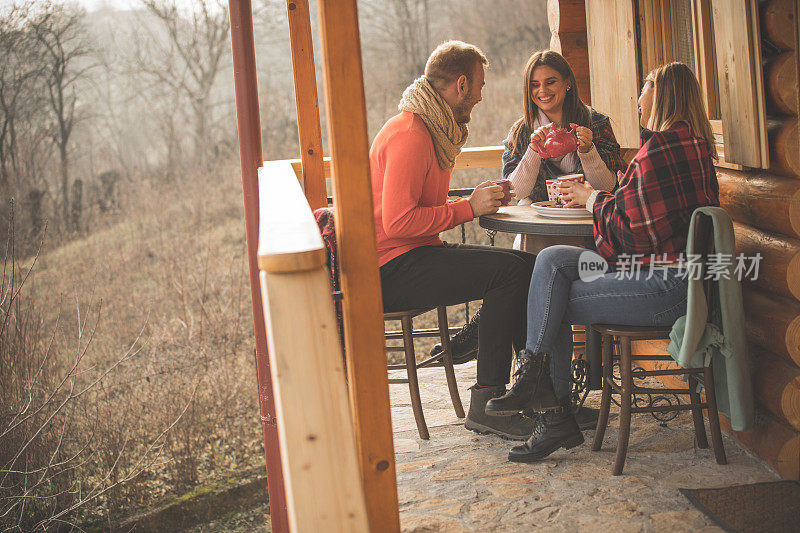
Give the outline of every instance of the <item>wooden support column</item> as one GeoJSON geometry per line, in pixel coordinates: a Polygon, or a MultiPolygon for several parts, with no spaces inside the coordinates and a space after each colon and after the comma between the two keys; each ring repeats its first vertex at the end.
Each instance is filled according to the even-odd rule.
{"type": "Polygon", "coordinates": [[[327,206],[327,192],[323,166],[323,156],[318,98],[309,7],[308,0],[287,0],[287,6],[290,35],[298,127],[302,167],[303,185],[306,197],[312,210],[327,206]]]}
{"type": "Polygon", "coordinates": [[[262,163],[262,150],[251,4],[250,0],[229,0],[235,93],[244,203],[247,248],[256,349],[257,378],[266,464],[272,530],[281,533],[289,531],[288,519],[274,404],[268,357],[266,351],[266,332],[261,297],[257,259],[258,219],[258,189],[257,172],[262,163]]]}
{"type": "Polygon", "coordinates": [[[324,64],[329,139],[332,158],[334,198],[341,281],[344,300],[345,345],[351,402],[353,407],[356,437],[359,448],[370,530],[377,532],[399,531],[399,521],[385,345],[381,289],[378,266],[370,173],[367,123],[356,0],[318,0],[324,64]]]}
{"type": "Polygon", "coordinates": [[[562,54],[569,63],[575,75],[581,100],[587,105],[591,105],[590,71],[589,64],[586,18],[585,0],[548,0],[547,12],[549,25],[551,33],[550,48],[562,54]]]}

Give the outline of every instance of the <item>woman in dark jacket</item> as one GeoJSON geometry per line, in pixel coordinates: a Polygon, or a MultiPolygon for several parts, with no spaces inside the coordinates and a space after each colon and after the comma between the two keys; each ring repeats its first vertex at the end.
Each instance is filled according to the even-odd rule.
{"type": "Polygon", "coordinates": [[[503,156],[503,177],[511,180],[521,205],[548,199],[545,181],[568,174],[583,173],[587,181],[596,189],[610,191],[617,185],[616,173],[626,168],[620,156],[620,147],[616,140],[608,117],[587,106],[580,100],[574,74],[568,62],[557,52],[549,50],[535,52],[528,61],[523,78],[523,115],[512,127],[504,143],[505,149],[503,156]],[[570,128],[576,126],[578,150],[561,157],[545,159],[533,147],[532,140],[543,146],[547,135],[554,128],[570,128]]]}

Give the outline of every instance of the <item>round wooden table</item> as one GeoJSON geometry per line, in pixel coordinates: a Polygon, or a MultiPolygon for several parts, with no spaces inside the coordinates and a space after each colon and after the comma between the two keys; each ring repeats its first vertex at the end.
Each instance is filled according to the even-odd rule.
{"type": "Polygon", "coordinates": [[[514,206],[501,207],[497,213],[490,215],[484,215],[479,218],[479,225],[486,230],[520,234],[523,236],[522,249],[532,253],[537,253],[548,246],[559,244],[580,245],[586,242],[586,238],[593,236],[593,218],[553,218],[540,216],[530,205],[518,205],[514,206]]]}

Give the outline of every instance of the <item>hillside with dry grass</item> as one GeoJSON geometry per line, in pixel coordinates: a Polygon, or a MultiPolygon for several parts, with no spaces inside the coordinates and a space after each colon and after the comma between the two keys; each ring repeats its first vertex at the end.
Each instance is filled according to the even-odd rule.
{"type": "MultiPolygon", "coordinates": [[[[41,424],[40,439],[32,439],[31,449],[41,446],[50,473],[63,480],[65,493],[56,498],[44,485],[37,489],[61,506],[91,498],[77,515],[83,520],[112,518],[158,500],[160,496],[264,465],[255,381],[252,324],[238,165],[226,163],[168,185],[138,184],[132,194],[136,199],[108,228],[55,249],[44,248],[37,259],[17,268],[23,276],[34,266],[21,294],[35,335],[28,335],[31,356],[42,362],[48,379],[39,378],[41,414],[53,413],[53,417],[34,416],[17,438],[30,439],[41,424]],[[69,394],[95,383],[84,394],[73,397],[69,394]],[[73,388],[57,387],[64,377],[73,388]]],[[[22,386],[16,399],[23,409],[27,387],[22,386]]],[[[20,383],[32,373],[10,377],[20,383]]],[[[45,519],[49,506],[44,504],[40,514],[45,519]]]]}

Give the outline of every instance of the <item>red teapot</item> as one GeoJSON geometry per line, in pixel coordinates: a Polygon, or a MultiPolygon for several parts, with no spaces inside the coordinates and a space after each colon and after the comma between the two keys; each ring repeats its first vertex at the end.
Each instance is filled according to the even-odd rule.
{"type": "Polygon", "coordinates": [[[564,128],[554,128],[548,133],[543,147],[538,142],[532,141],[533,146],[542,158],[551,158],[560,157],[572,152],[578,148],[578,143],[576,133],[576,127],[574,124],[572,129],[568,130],[564,128]]]}

